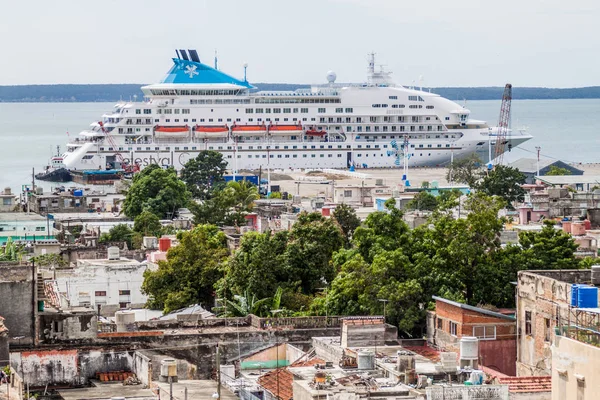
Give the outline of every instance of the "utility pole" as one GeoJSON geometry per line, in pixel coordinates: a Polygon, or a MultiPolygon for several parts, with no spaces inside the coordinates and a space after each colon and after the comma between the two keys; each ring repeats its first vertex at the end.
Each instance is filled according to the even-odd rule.
{"type": "Polygon", "coordinates": [[[220,363],[220,349],[219,344],[217,344],[216,349],[216,358],[217,384],[218,384],[217,389],[217,398],[220,400],[221,396],[221,384],[220,363]]]}
{"type": "Polygon", "coordinates": [[[539,165],[540,159],[540,154],[541,148],[540,146],[536,146],[537,156],[537,165],[536,163],[537,176],[540,176],[540,169],[539,165]]]}

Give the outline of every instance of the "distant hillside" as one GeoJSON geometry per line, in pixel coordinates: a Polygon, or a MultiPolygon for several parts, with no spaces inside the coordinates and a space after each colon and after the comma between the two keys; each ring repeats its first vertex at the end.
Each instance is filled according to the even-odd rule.
{"type": "MultiPolygon", "coordinates": [[[[140,89],[143,84],[103,84],[83,85],[61,84],[59,85],[34,85],[0,86],[0,102],[108,102],[133,99],[136,95],[140,100],[143,95],[140,89]]],[[[591,87],[559,89],[551,88],[520,87],[513,88],[513,99],[595,99],[600,98],[600,86],[591,87]]],[[[442,87],[430,89],[433,92],[453,100],[501,100],[503,87],[465,87],[461,88],[442,87]]],[[[264,83],[256,83],[255,86],[260,90],[294,90],[298,88],[306,88],[310,85],[294,84],[264,83]]]]}

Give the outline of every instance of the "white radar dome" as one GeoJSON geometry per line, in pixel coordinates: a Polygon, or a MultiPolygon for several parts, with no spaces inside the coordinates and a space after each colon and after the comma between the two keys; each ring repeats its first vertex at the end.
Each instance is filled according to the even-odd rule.
{"type": "Polygon", "coordinates": [[[334,83],[337,77],[336,73],[333,71],[328,71],[326,77],[327,81],[330,83],[334,83]]]}

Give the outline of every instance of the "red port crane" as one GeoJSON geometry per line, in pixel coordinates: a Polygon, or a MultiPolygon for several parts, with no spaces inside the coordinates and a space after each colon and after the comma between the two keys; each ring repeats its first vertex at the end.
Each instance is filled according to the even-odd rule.
{"type": "MultiPolygon", "coordinates": [[[[503,160],[503,155],[505,151],[505,147],[508,143],[507,136],[510,126],[511,109],[512,91],[512,85],[508,82],[505,87],[502,99],[501,107],[498,125],[498,130],[496,134],[496,141],[495,152],[496,164],[502,164],[503,160]]],[[[509,143],[509,152],[511,147],[509,143]]]]}

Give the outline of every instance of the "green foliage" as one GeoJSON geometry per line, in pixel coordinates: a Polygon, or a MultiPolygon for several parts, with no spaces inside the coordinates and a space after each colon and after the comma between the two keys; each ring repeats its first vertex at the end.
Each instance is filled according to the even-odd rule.
{"type": "Polygon", "coordinates": [[[320,213],[303,213],[298,215],[297,222],[292,226],[284,256],[287,271],[290,277],[294,279],[304,294],[313,294],[323,285],[323,281],[330,282],[334,279],[336,272],[331,261],[333,253],[343,247],[343,235],[335,220],[324,218],[320,213]]]}
{"type": "Polygon", "coordinates": [[[475,153],[468,156],[454,161],[449,167],[446,178],[449,181],[466,184],[470,187],[474,187],[478,180],[481,172],[481,160],[475,153]]]}
{"type": "Polygon", "coordinates": [[[545,221],[541,232],[523,231],[519,233],[519,242],[523,249],[523,265],[524,269],[571,269],[578,268],[580,261],[573,255],[578,247],[571,235],[555,228],[552,221],[545,221]]]}
{"type": "Polygon", "coordinates": [[[234,295],[232,300],[225,299],[225,304],[222,308],[223,313],[219,316],[232,317],[243,317],[252,314],[261,317],[274,317],[288,315],[290,314],[288,309],[281,308],[281,302],[283,291],[281,287],[278,287],[273,296],[260,299],[257,299],[257,296],[248,290],[245,291],[243,295],[234,295]]]}
{"type": "Polygon", "coordinates": [[[157,165],[153,164],[145,168],[139,173],[134,175],[133,181],[128,191],[123,205],[125,214],[130,218],[134,218],[141,214],[144,210],[148,210],[160,218],[166,218],[172,216],[178,209],[187,206],[191,194],[187,191],[185,183],[178,179],[176,171],[172,168],[164,169],[157,165]]]}
{"type": "Polygon", "coordinates": [[[126,242],[129,249],[135,248],[132,244],[132,238],[134,234],[132,230],[128,225],[124,224],[118,224],[111,228],[108,233],[102,234],[99,239],[99,243],[116,242],[126,242]]]}
{"type": "Polygon", "coordinates": [[[45,254],[37,256],[31,258],[31,261],[37,265],[35,266],[48,267],[59,268],[66,267],[69,263],[59,254],[54,253],[50,254],[45,254]]]}
{"type": "Polygon", "coordinates": [[[214,287],[216,283],[223,275],[221,265],[228,256],[226,237],[217,227],[209,225],[200,225],[190,231],[178,233],[180,244],[170,249],[167,254],[167,260],[159,262],[159,268],[155,271],[147,270],[144,274],[144,281],[142,285],[142,291],[150,297],[148,307],[155,309],[161,309],[166,313],[193,304],[201,304],[207,307],[212,306],[214,299],[214,287]]]}
{"type": "Polygon", "coordinates": [[[344,237],[345,247],[349,247],[351,245],[351,241],[354,231],[359,227],[361,223],[360,219],[356,214],[356,210],[352,207],[346,204],[341,204],[336,206],[336,207],[332,214],[333,219],[336,221],[340,228],[344,237]]]}
{"type": "Polygon", "coordinates": [[[145,210],[142,213],[135,217],[133,230],[139,233],[143,236],[155,236],[160,237],[162,229],[162,226],[159,219],[156,215],[149,211],[145,210]]]}
{"type": "Polygon", "coordinates": [[[438,200],[435,196],[431,194],[426,191],[422,191],[417,193],[413,198],[407,205],[409,209],[425,211],[433,211],[437,209],[438,205],[438,200]]]}
{"type": "Polygon", "coordinates": [[[476,188],[489,196],[498,196],[504,199],[511,208],[511,204],[516,201],[523,201],[525,193],[525,191],[521,186],[526,182],[526,176],[517,169],[512,167],[501,165],[496,165],[488,174],[484,175],[480,182],[477,183],[476,188]]]}
{"type": "Polygon", "coordinates": [[[264,233],[248,232],[242,237],[239,248],[228,260],[225,267],[226,275],[218,285],[220,297],[230,297],[231,293],[239,295],[248,291],[260,298],[267,298],[272,292],[274,287],[289,281],[290,277],[286,268],[284,256],[288,239],[288,232],[284,231],[273,234],[268,230],[264,233]]]}
{"type": "Polygon", "coordinates": [[[551,165],[545,175],[550,176],[558,176],[571,175],[571,171],[568,170],[568,169],[551,165]]]}
{"type": "Polygon", "coordinates": [[[221,188],[225,182],[223,176],[227,167],[227,162],[223,160],[223,156],[220,152],[204,150],[200,152],[196,158],[189,160],[181,171],[181,178],[185,183],[193,198],[202,200],[206,200],[212,197],[212,192],[216,189],[221,188]]]}
{"type": "Polygon", "coordinates": [[[280,192],[272,192],[268,194],[268,198],[271,199],[281,199],[282,197],[282,193],[280,192]]]}
{"type": "Polygon", "coordinates": [[[430,182],[428,181],[423,181],[421,185],[421,188],[426,189],[428,189],[430,186],[430,182]]]}
{"type": "Polygon", "coordinates": [[[0,261],[10,261],[14,262],[17,261],[21,261],[22,257],[24,253],[24,246],[19,244],[14,243],[11,237],[9,237],[3,248],[0,248],[0,261]]]}
{"type": "Polygon", "coordinates": [[[259,198],[258,189],[253,184],[244,180],[235,182],[231,181],[222,189],[213,191],[210,199],[195,203],[190,204],[190,210],[194,215],[194,222],[198,224],[211,224],[219,226],[233,226],[245,224],[245,215],[252,211],[254,205],[254,201],[259,198]]]}

